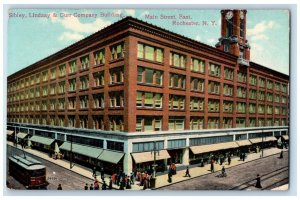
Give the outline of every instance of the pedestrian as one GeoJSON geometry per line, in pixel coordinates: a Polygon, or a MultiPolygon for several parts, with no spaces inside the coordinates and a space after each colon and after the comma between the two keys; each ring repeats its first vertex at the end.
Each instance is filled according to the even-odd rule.
{"type": "Polygon", "coordinates": [[[240,160],[244,159],[243,158],[243,153],[240,153],[240,160]]]}
{"type": "Polygon", "coordinates": [[[111,177],[109,177],[110,181],[109,179],[109,184],[108,189],[111,190],[112,190],[112,186],[113,182],[111,177]]]}
{"type": "Polygon", "coordinates": [[[61,184],[59,184],[57,190],[62,190],[62,188],[61,184]]]}
{"type": "Polygon", "coordinates": [[[204,162],[202,158],[201,161],[200,166],[203,167],[204,167],[204,162]]]}
{"type": "Polygon", "coordinates": [[[222,173],[222,177],[226,177],[225,167],[223,166],[221,171],[222,173]]]}
{"type": "Polygon", "coordinates": [[[256,183],[255,187],[258,188],[262,188],[261,183],[261,178],[259,174],[257,174],[256,183]]]}
{"type": "Polygon", "coordinates": [[[102,182],[104,179],[104,171],[103,166],[100,171],[101,177],[102,182]]]}
{"type": "Polygon", "coordinates": [[[225,156],[221,155],[220,160],[220,165],[222,165],[224,161],[224,157],[225,156]]]}
{"type": "Polygon", "coordinates": [[[228,165],[232,164],[231,163],[231,156],[229,154],[228,159],[228,165]]]}
{"type": "Polygon", "coordinates": [[[89,189],[92,190],[94,189],[93,184],[91,184],[89,189]]]}
{"type": "Polygon", "coordinates": [[[186,176],[191,177],[190,173],[189,172],[189,167],[187,165],[186,174],[185,172],[185,177],[188,177],[186,176]]]}
{"type": "Polygon", "coordinates": [[[282,159],[283,157],[283,151],[281,151],[280,156],[279,158],[282,159]]]}
{"type": "Polygon", "coordinates": [[[171,183],[172,181],[172,174],[170,170],[168,173],[168,182],[171,183]]]}
{"type": "Polygon", "coordinates": [[[134,176],[135,178],[133,171],[130,176],[130,184],[132,184],[133,186],[134,182],[134,176]]]}
{"type": "Polygon", "coordinates": [[[94,167],[93,170],[93,175],[91,176],[96,177],[96,167],[94,167]]]}
{"type": "Polygon", "coordinates": [[[245,158],[246,156],[244,152],[242,155],[242,160],[245,161],[245,158]]]}
{"type": "Polygon", "coordinates": [[[86,183],[84,187],[84,190],[88,190],[88,184],[86,183]]]}
{"type": "Polygon", "coordinates": [[[214,160],[211,160],[211,171],[213,174],[214,170],[214,160]]]}
{"type": "Polygon", "coordinates": [[[107,185],[105,181],[103,181],[102,190],[106,190],[107,189],[107,185]]]}
{"type": "Polygon", "coordinates": [[[99,190],[99,183],[97,179],[96,179],[94,183],[94,190],[99,190]]]}

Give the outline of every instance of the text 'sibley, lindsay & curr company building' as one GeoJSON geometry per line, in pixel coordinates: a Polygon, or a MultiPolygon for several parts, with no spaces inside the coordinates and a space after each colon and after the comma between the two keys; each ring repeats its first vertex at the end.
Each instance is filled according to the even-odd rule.
{"type": "Polygon", "coordinates": [[[260,142],[264,141],[265,145],[273,145],[276,140],[283,135],[288,139],[289,99],[289,76],[250,61],[250,47],[246,39],[246,10],[221,10],[221,37],[215,48],[131,17],[127,17],[64,49],[13,74],[8,77],[7,128],[8,138],[21,142],[25,140],[29,147],[46,152],[62,152],[67,160],[72,154],[74,162],[89,166],[102,166],[108,174],[121,169],[127,174],[136,169],[147,169],[153,164],[154,156],[153,149],[160,152],[156,155],[157,171],[164,170],[168,164],[173,163],[185,165],[197,163],[208,158],[211,153],[219,152],[235,154],[261,146],[260,142]]]}

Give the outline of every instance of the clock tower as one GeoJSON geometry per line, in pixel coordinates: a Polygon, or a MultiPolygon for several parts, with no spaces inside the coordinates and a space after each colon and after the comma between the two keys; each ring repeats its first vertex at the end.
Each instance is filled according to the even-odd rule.
{"type": "Polygon", "coordinates": [[[247,11],[245,10],[221,10],[221,38],[219,38],[219,42],[215,45],[216,47],[217,48],[229,53],[233,54],[237,56],[238,56],[238,62],[240,65],[244,65],[249,66],[250,54],[250,46],[246,38],[246,17],[247,11]]]}

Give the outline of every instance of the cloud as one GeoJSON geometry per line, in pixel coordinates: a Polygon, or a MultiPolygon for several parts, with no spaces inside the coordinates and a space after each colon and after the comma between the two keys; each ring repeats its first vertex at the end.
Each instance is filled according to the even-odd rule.
{"type": "Polygon", "coordinates": [[[248,36],[250,36],[258,34],[263,33],[267,30],[269,29],[273,29],[276,25],[274,21],[261,21],[260,23],[256,24],[253,28],[249,28],[247,31],[248,36]]]}
{"type": "Polygon", "coordinates": [[[264,34],[259,34],[257,35],[251,36],[251,41],[265,40],[269,40],[269,37],[264,34]]]}
{"type": "Polygon", "coordinates": [[[59,36],[58,40],[63,41],[67,41],[65,40],[72,41],[76,41],[80,40],[84,38],[84,35],[78,33],[64,32],[59,36]]]}

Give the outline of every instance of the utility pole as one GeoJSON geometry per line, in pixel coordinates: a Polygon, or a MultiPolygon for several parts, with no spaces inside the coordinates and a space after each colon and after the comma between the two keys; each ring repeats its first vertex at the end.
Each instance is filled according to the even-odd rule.
{"type": "Polygon", "coordinates": [[[156,165],[157,167],[156,162],[156,154],[160,155],[159,154],[159,149],[156,149],[156,143],[154,140],[153,144],[154,142],[154,146],[152,152],[151,150],[151,155],[153,152],[154,156],[154,162],[152,166],[153,166],[153,176],[155,179],[156,175],[156,165]]]}
{"type": "Polygon", "coordinates": [[[72,166],[73,156],[72,147],[73,139],[73,135],[71,131],[71,139],[70,152],[70,169],[72,169],[72,168],[73,164],[72,166]]]}
{"type": "Polygon", "coordinates": [[[262,153],[261,158],[263,158],[263,142],[264,132],[262,132],[262,143],[261,147],[262,153]]]}

